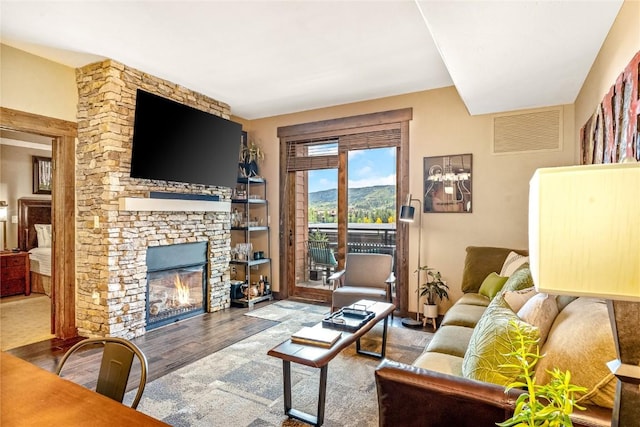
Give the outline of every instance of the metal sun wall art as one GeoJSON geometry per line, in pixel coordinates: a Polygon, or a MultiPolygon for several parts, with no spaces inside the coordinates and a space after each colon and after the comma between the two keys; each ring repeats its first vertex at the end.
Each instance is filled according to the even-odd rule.
{"type": "Polygon", "coordinates": [[[424,201],[423,205],[425,213],[437,212],[446,213],[472,213],[472,153],[434,157],[425,157],[424,162],[423,195],[424,201]]]}

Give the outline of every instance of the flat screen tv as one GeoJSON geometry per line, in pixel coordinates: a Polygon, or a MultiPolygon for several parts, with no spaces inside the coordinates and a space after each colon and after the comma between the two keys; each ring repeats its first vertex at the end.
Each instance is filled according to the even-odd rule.
{"type": "Polygon", "coordinates": [[[238,176],[238,163],[242,126],[237,123],[142,90],[138,89],[136,101],[130,177],[229,187],[234,187],[238,176]]]}

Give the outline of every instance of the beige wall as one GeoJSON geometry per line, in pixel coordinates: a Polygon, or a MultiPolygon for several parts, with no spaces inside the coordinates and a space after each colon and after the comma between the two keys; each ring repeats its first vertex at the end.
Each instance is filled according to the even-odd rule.
{"type": "Polygon", "coordinates": [[[75,122],[76,120],[78,96],[77,92],[74,69],[25,52],[5,45],[0,45],[0,106],[75,122]]]}
{"type": "MultiPolygon", "coordinates": [[[[452,287],[454,300],[458,295],[465,245],[495,245],[525,248],[527,244],[527,204],[528,180],[536,167],[572,164],[578,160],[578,131],[635,52],[640,49],[640,2],[626,0],[575,103],[563,107],[564,131],[564,148],[561,152],[494,156],[490,152],[492,116],[469,116],[454,87],[250,121],[235,118],[265,150],[266,158],[261,171],[269,181],[269,193],[272,234],[272,258],[278,259],[279,172],[276,127],[408,107],[413,107],[414,118],[410,126],[411,156],[411,192],[421,194],[422,157],[428,156],[472,152],[473,156],[474,181],[473,186],[473,214],[424,214],[422,261],[440,269],[452,287]]],[[[2,45],[0,105],[7,107],[75,121],[77,98],[74,70],[2,45]]],[[[411,230],[410,269],[415,267],[417,234],[411,230]]],[[[273,287],[278,290],[278,264],[274,262],[273,287]]],[[[415,310],[414,298],[410,298],[411,309],[415,310]]],[[[415,288],[415,278],[410,277],[411,287],[415,288]]]]}
{"type": "MultiPolygon", "coordinates": [[[[573,106],[562,106],[564,126],[564,146],[562,151],[495,155],[491,152],[493,115],[470,116],[454,87],[440,89],[251,121],[244,124],[249,136],[265,149],[265,159],[261,171],[270,184],[268,199],[276,202],[279,196],[278,179],[279,173],[277,128],[281,126],[409,107],[413,108],[413,119],[410,123],[410,191],[416,196],[422,194],[422,157],[452,154],[473,153],[473,214],[423,214],[422,263],[438,268],[452,288],[451,296],[455,299],[461,295],[460,283],[466,245],[490,245],[523,248],[527,247],[527,224],[528,182],[535,169],[544,166],[568,165],[574,163],[573,106]]],[[[409,268],[414,272],[417,262],[417,230],[411,228],[409,268]]],[[[272,236],[278,236],[279,206],[273,202],[270,206],[272,236]]],[[[416,310],[414,291],[416,284],[415,276],[410,276],[410,310],[416,310]]],[[[271,257],[278,260],[278,238],[272,240],[271,257]]],[[[278,264],[275,262],[273,276],[278,279],[278,264]]]]}
{"type": "MultiPolygon", "coordinates": [[[[51,196],[32,194],[32,156],[51,157],[51,151],[42,150],[18,147],[9,145],[0,145],[0,200],[8,201],[7,244],[7,248],[12,248],[17,247],[17,223],[13,223],[11,217],[18,215],[18,211],[17,200],[22,197],[39,198],[51,199],[51,196]]],[[[1,232],[3,231],[0,228],[0,247],[2,242],[1,232]]]]}
{"type": "MultiPolygon", "coordinates": [[[[464,248],[469,245],[491,245],[524,248],[528,247],[527,230],[528,180],[537,167],[576,164],[579,158],[578,132],[620,73],[640,47],[640,1],[625,1],[613,26],[574,104],[563,106],[564,145],[562,151],[547,153],[529,153],[495,156],[490,153],[492,115],[470,117],[454,87],[370,101],[244,122],[244,127],[253,139],[264,147],[266,155],[262,172],[269,181],[269,200],[278,201],[278,175],[279,177],[277,127],[295,124],[408,107],[413,107],[414,117],[410,126],[411,150],[410,154],[411,192],[416,195],[422,193],[422,158],[428,156],[472,152],[473,156],[473,214],[423,214],[423,263],[439,268],[452,288],[453,301],[460,296],[459,286],[464,258],[464,248]]],[[[417,234],[412,229],[409,259],[410,272],[415,269],[417,253],[417,234]]],[[[273,236],[278,236],[279,206],[272,202],[270,210],[273,236]]],[[[415,311],[415,277],[410,276],[410,309],[415,311]]],[[[278,239],[272,239],[272,258],[278,259],[278,239]]],[[[276,262],[274,268],[275,290],[279,289],[277,281],[279,270],[276,262]]]]}
{"type": "Polygon", "coordinates": [[[625,1],[587,77],[575,102],[575,138],[579,139],[579,131],[588,119],[594,112],[597,106],[633,57],[640,49],[640,1],[625,1]]]}

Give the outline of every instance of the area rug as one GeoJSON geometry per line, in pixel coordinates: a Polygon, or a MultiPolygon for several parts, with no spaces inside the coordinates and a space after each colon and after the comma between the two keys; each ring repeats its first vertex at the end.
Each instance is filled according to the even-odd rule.
{"type": "MultiPolygon", "coordinates": [[[[303,326],[309,326],[319,322],[328,311],[327,307],[288,301],[279,301],[266,307],[253,310],[246,315],[280,321],[279,324],[186,366],[148,384],[138,409],[173,426],[301,426],[306,424],[289,419],[284,415],[283,400],[282,360],[267,356],[267,351],[289,337],[303,326]]],[[[357,355],[354,344],[329,363],[324,426],[378,426],[378,413],[374,374],[374,369],[379,363],[378,359],[357,355]]],[[[387,358],[410,363],[420,354],[433,335],[429,333],[400,327],[390,327],[388,333],[387,358]]],[[[293,407],[316,415],[320,370],[292,364],[293,407]]],[[[365,349],[380,343],[382,328],[380,323],[361,342],[365,349]]],[[[131,399],[134,393],[129,393],[126,398],[131,399]]]]}
{"type": "Polygon", "coordinates": [[[51,302],[50,298],[45,295],[32,294],[31,296],[0,303],[0,326],[1,350],[3,351],[29,344],[49,339],[55,337],[51,333],[51,314],[50,310],[51,302]]]}

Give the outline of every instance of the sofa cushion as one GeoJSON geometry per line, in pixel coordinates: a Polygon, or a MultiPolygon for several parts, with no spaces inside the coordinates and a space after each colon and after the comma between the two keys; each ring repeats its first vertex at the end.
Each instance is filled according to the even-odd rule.
{"type": "Polygon", "coordinates": [[[452,325],[470,328],[475,327],[487,307],[479,305],[473,305],[457,303],[447,311],[441,323],[442,326],[452,325]]]}
{"type": "Polygon", "coordinates": [[[462,364],[463,358],[461,357],[443,353],[425,351],[414,361],[413,365],[422,368],[442,373],[458,376],[462,376],[462,364]]]}
{"type": "Polygon", "coordinates": [[[527,337],[536,340],[539,336],[538,328],[523,322],[507,305],[499,295],[491,303],[479,321],[471,337],[468,348],[463,360],[462,371],[464,377],[506,386],[515,380],[520,373],[519,369],[503,366],[507,364],[518,364],[516,356],[508,355],[515,350],[516,334],[514,329],[510,322],[514,322],[520,325],[527,337]]]}
{"type": "Polygon", "coordinates": [[[499,291],[500,291],[509,277],[501,276],[494,272],[491,272],[485,279],[481,285],[479,289],[478,293],[485,296],[489,299],[492,300],[499,291]]]}
{"type": "Polygon", "coordinates": [[[349,286],[343,286],[345,287],[340,287],[333,291],[332,298],[332,304],[337,309],[350,305],[359,300],[364,299],[386,302],[388,300],[385,289],[377,288],[353,287],[349,286]]]}
{"type": "Polygon", "coordinates": [[[612,409],[615,393],[616,379],[606,366],[607,362],[616,359],[615,345],[605,301],[600,299],[587,298],[581,297],[567,305],[558,315],[552,326],[546,342],[542,347],[540,353],[546,355],[538,363],[536,367],[536,383],[541,384],[547,383],[551,377],[547,371],[557,368],[563,371],[569,370],[571,374],[571,383],[585,387],[589,390],[585,395],[580,396],[577,402],[584,404],[593,404],[612,409]]]}
{"type": "Polygon", "coordinates": [[[556,296],[543,293],[539,293],[526,302],[517,313],[518,317],[529,324],[535,326],[539,329],[540,337],[538,345],[541,347],[545,342],[549,331],[558,313],[558,307],[556,301],[556,296]]]}
{"type": "Polygon", "coordinates": [[[471,337],[473,332],[473,328],[458,326],[442,326],[431,340],[426,349],[427,352],[435,352],[453,355],[453,356],[464,357],[471,337]]]}
{"type": "MultiPolygon", "coordinates": [[[[483,281],[489,273],[500,271],[508,254],[513,250],[506,248],[484,247],[470,246],[466,248],[466,254],[461,287],[463,293],[473,292],[477,293],[483,281]]],[[[527,251],[516,250],[517,253],[526,255],[527,251]]]]}
{"type": "Polygon", "coordinates": [[[512,310],[517,313],[528,300],[537,294],[537,292],[534,287],[528,288],[516,291],[505,291],[503,294],[504,299],[512,310]]]}
{"type": "Polygon", "coordinates": [[[476,305],[485,307],[488,306],[491,300],[485,296],[477,293],[467,293],[462,295],[462,297],[457,300],[456,303],[457,304],[476,305]]]}
{"type": "Polygon", "coordinates": [[[529,262],[529,257],[512,251],[508,254],[502,267],[499,274],[502,276],[508,277],[511,275],[522,265],[529,262]]]}

